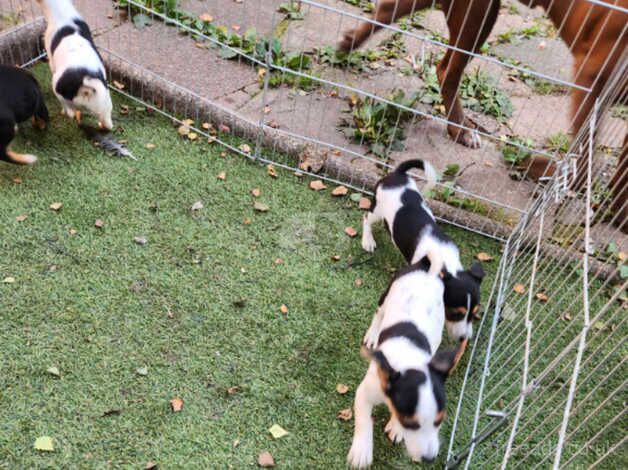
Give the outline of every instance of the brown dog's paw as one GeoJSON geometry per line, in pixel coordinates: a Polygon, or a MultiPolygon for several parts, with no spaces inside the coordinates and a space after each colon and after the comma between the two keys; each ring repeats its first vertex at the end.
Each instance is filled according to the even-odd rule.
{"type": "Polygon", "coordinates": [[[356,37],[356,29],[351,29],[353,30],[348,30],[344,33],[342,37],[338,43],[337,48],[340,51],[345,52],[349,52],[358,47],[359,45],[358,41],[356,37]]]}
{"type": "Polygon", "coordinates": [[[470,148],[475,149],[480,148],[481,144],[481,139],[479,134],[476,129],[469,130],[465,129],[460,129],[456,128],[456,132],[452,134],[450,131],[450,135],[454,141],[463,145],[470,148]]]}

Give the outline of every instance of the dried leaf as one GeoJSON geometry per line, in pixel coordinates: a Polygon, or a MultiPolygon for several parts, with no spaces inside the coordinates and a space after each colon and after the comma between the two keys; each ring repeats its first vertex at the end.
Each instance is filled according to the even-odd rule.
{"type": "Polygon", "coordinates": [[[104,221],[100,219],[96,219],[95,224],[94,222],[95,227],[100,228],[101,228],[105,225],[104,221]]]}
{"type": "Polygon", "coordinates": [[[198,139],[198,134],[194,132],[190,132],[187,136],[189,140],[193,141],[198,139]]]}
{"type": "Polygon", "coordinates": [[[179,135],[184,136],[188,135],[190,132],[190,127],[186,125],[180,125],[177,130],[179,134],[179,135]]]}
{"type": "Polygon", "coordinates": [[[76,229],[70,229],[69,232],[70,235],[73,236],[77,234],[78,233],[76,229]]]}
{"type": "Polygon", "coordinates": [[[336,197],[338,197],[346,195],[348,192],[348,188],[344,186],[338,186],[333,190],[331,194],[336,197]]]}
{"type": "Polygon", "coordinates": [[[258,201],[255,201],[254,204],[254,210],[258,211],[259,212],[265,212],[269,210],[269,209],[268,205],[258,201]]]}
{"type": "Polygon", "coordinates": [[[251,151],[251,147],[247,144],[241,144],[238,148],[244,153],[249,154],[251,151]]]}
{"type": "Polygon", "coordinates": [[[540,292],[536,293],[536,298],[540,301],[544,302],[548,301],[549,297],[543,292],[540,292]]]}
{"type": "Polygon", "coordinates": [[[173,412],[179,412],[182,410],[184,401],[180,398],[177,397],[170,400],[171,407],[173,412]]]}
{"type": "Polygon", "coordinates": [[[520,283],[516,283],[513,287],[513,291],[520,294],[524,294],[526,290],[524,285],[520,283]]]}
{"type": "Polygon", "coordinates": [[[341,395],[348,393],[349,389],[349,388],[346,384],[340,383],[336,385],[336,392],[341,395]]]}
{"type": "Polygon", "coordinates": [[[572,319],[571,313],[567,312],[563,314],[561,318],[564,320],[569,321],[573,320],[572,319]]]}
{"type": "Polygon", "coordinates": [[[156,145],[152,143],[147,143],[146,145],[145,143],[145,148],[149,150],[152,150],[156,148],[156,145]]]}
{"type": "Polygon", "coordinates": [[[224,172],[220,172],[217,176],[217,178],[224,181],[225,179],[226,181],[226,172],[222,171],[224,172]]]}
{"type": "Polygon", "coordinates": [[[195,121],[192,119],[189,118],[182,121],[183,125],[188,126],[188,127],[193,125],[195,121]]]}
{"type": "Polygon", "coordinates": [[[58,368],[54,366],[50,367],[45,371],[49,374],[58,377],[60,376],[60,373],[58,368]]]}
{"type": "Polygon", "coordinates": [[[254,188],[251,192],[251,194],[255,197],[260,197],[261,195],[261,190],[258,188],[254,188]]]}
{"type": "Polygon", "coordinates": [[[199,19],[204,22],[210,23],[213,21],[213,17],[207,13],[204,13],[199,16],[199,19]]]}
{"type": "Polygon", "coordinates": [[[22,178],[18,176],[19,177],[15,177],[11,180],[16,184],[21,184],[23,182],[22,178]]]}
{"type": "Polygon", "coordinates": [[[136,369],[136,373],[141,376],[145,376],[148,375],[148,367],[146,366],[141,367],[136,369]]]}
{"type": "Polygon", "coordinates": [[[227,394],[229,395],[233,395],[239,392],[240,390],[241,389],[237,386],[232,386],[227,388],[227,394]]]}
{"type": "Polygon", "coordinates": [[[140,245],[144,245],[147,243],[147,239],[143,237],[141,237],[137,236],[133,238],[133,239],[135,243],[140,245]]]}
{"type": "Polygon", "coordinates": [[[232,447],[235,448],[240,444],[240,440],[239,439],[235,439],[232,444],[232,447]]]}
{"type": "Polygon", "coordinates": [[[2,283],[6,284],[10,284],[15,283],[15,278],[10,276],[9,277],[5,277],[2,281],[2,283]]]}
{"type": "Polygon", "coordinates": [[[476,256],[477,259],[482,262],[488,262],[494,259],[493,258],[490,254],[489,254],[485,252],[479,252],[476,256]]]}
{"type": "Polygon", "coordinates": [[[250,218],[246,218],[243,220],[243,224],[246,225],[250,225],[252,222],[250,218]]]}
{"type": "Polygon", "coordinates": [[[278,176],[276,170],[273,165],[269,164],[267,167],[267,171],[268,175],[274,178],[278,178],[276,177],[278,176]]]}
{"type": "Polygon", "coordinates": [[[318,191],[326,189],[328,187],[320,180],[313,180],[315,181],[311,181],[309,185],[310,189],[315,190],[313,191],[318,191]]]}
{"type": "Polygon", "coordinates": [[[286,430],[277,424],[275,424],[268,429],[270,433],[274,439],[278,439],[285,436],[289,434],[286,430]]]}
{"type": "Polygon", "coordinates": [[[363,284],[363,280],[359,278],[354,281],[354,285],[357,287],[361,287],[363,284]]]}
{"type": "Polygon", "coordinates": [[[359,209],[363,210],[367,210],[371,208],[372,203],[370,199],[365,197],[361,197],[358,205],[359,209]]]}
{"type": "Polygon", "coordinates": [[[113,85],[120,90],[124,89],[125,87],[126,86],[122,83],[116,80],[113,80],[113,85]]]}
{"type": "Polygon", "coordinates": [[[60,202],[55,202],[50,205],[50,209],[57,211],[60,210],[63,206],[64,205],[60,202]]]}
{"type": "Polygon", "coordinates": [[[201,201],[197,201],[191,206],[191,209],[192,211],[196,211],[201,209],[204,207],[201,201]]]}
{"type": "Polygon", "coordinates": [[[152,461],[148,461],[145,466],[144,469],[147,470],[157,470],[158,466],[158,464],[152,461]]]}
{"type": "Polygon", "coordinates": [[[54,446],[52,438],[48,436],[41,436],[36,439],[34,445],[34,449],[36,450],[49,452],[54,451],[54,446]]]}
{"type": "Polygon", "coordinates": [[[212,124],[208,122],[204,122],[203,124],[202,122],[202,128],[205,130],[209,130],[213,128],[212,124]]]}
{"type": "Polygon", "coordinates": [[[116,416],[120,415],[121,411],[120,409],[111,409],[106,411],[100,416],[103,417],[116,416]]]}
{"type": "Polygon", "coordinates": [[[257,462],[260,467],[274,467],[275,465],[274,459],[270,453],[266,451],[259,454],[257,458],[257,462]]]}
{"type": "Polygon", "coordinates": [[[263,110],[264,114],[267,114],[271,112],[271,107],[267,105],[268,106],[265,106],[263,110]]]}
{"type": "Polygon", "coordinates": [[[342,258],[338,255],[333,255],[331,258],[332,261],[338,261],[342,258]]]}
{"type": "Polygon", "coordinates": [[[352,238],[357,236],[357,231],[352,227],[346,227],[344,230],[344,231],[349,237],[353,237],[352,238]]]}
{"type": "Polygon", "coordinates": [[[347,409],[340,410],[337,414],[337,418],[343,421],[348,421],[352,419],[353,415],[352,409],[351,408],[347,408],[347,409]]]}
{"type": "Polygon", "coordinates": [[[285,315],[286,314],[288,313],[288,307],[284,304],[283,303],[280,307],[280,309],[281,313],[285,315]]]}
{"type": "Polygon", "coordinates": [[[280,265],[284,263],[284,260],[280,258],[276,258],[274,262],[276,265],[280,265]]]}
{"type": "Polygon", "coordinates": [[[16,221],[21,222],[27,219],[28,216],[24,214],[16,216],[16,221]]]}

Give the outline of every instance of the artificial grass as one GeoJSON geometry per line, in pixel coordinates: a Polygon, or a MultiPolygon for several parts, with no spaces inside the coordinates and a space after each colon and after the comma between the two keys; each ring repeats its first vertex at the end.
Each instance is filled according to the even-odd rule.
{"type": "MultiPolygon", "coordinates": [[[[403,262],[381,227],[375,234],[379,244],[374,256],[362,252],[359,241],[344,234],[345,226],[361,227],[361,214],[353,201],[308,190],[308,180],[280,170],[278,179],[270,178],[263,167],[237,156],[221,157],[222,147],[183,140],[167,119],[131,107],[128,115],[118,113],[121,100],[116,96],[114,121],[139,161],[111,157],[90,144],[72,121],[58,115],[59,106],[49,91],[47,65],[39,65],[34,71],[45,89],[53,120],[44,133],[24,125],[13,148],[35,154],[41,159],[34,167],[0,166],[0,280],[13,276],[15,283],[0,283],[2,370],[0,377],[0,468],[143,468],[149,460],[164,468],[240,468],[255,465],[257,453],[270,450],[279,468],[344,468],[354,423],[336,420],[337,411],[351,407],[355,390],[366,369],[358,348],[391,272],[403,262]],[[35,439],[44,434],[54,438],[54,453],[34,450],[35,439]],[[255,212],[251,189],[258,188],[269,212],[255,212]],[[267,430],[276,422],[291,433],[274,441],[267,430]],[[176,396],[184,399],[183,411],[173,414],[168,401],[176,396]],[[342,396],[334,391],[337,383],[349,384],[350,392],[342,396]],[[45,371],[52,365],[60,370],[59,378],[45,371]],[[192,203],[201,200],[205,208],[192,212],[192,203]],[[58,212],[48,208],[54,202],[64,203],[58,212]],[[146,237],[146,245],[134,243],[134,237],[146,237]],[[281,304],[288,306],[288,314],[280,313],[281,304]],[[104,222],[102,229],[95,226],[97,218],[104,222]],[[147,366],[147,376],[136,372],[147,366]],[[216,178],[224,170],[226,181],[216,178]]],[[[414,468],[401,445],[394,448],[382,432],[388,414],[382,406],[376,411],[374,468],[414,468]]],[[[479,250],[498,256],[499,245],[487,239],[445,227],[460,247],[466,265],[479,250]]],[[[448,382],[449,416],[442,427],[440,463],[444,462],[446,444],[464,367],[448,382]]],[[[486,265],[485,300],[493,277],[495,262],[486,265]]]]}

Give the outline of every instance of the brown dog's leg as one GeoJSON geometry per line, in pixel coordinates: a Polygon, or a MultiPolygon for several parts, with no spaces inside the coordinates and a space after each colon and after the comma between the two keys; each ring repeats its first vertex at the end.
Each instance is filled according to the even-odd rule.
{"type": "MultiPolygon", "coordinates": [[[[454,0],[450,2],[445,2],[443,7],[447,20],[450,36],[449,44],[463,50],[474,52],[478,52],[486,40],[494,25],[499,11],[499,0],[474,0],[468,1],[454,0]],[[482,15],[477,14],[482,11],[482,15]]],[[[480,139],[476,132],[460,128],[456,124],[471,128],[476,127],[469,120],[465,118],[462,106],[457,94],[463,72],[471,57],[465,53],[448,49],[444,57],[437,67],[437,72],[448,120],[455,124],[448,124],[448,133],[453,140],[471,148],[478,148],[481,144],[480,139]]]]}
{"type": "MultiPolygon", "coordinates": [[[[398,18],[427,7],[433,5],[434,0],[380,0],[373,15],[374,20],[380,23],[389,24],[393,22],[398,18]]],[[[343,36],[338,45],[338,49],[347,52],[357,48],[376,31],[382,27],[364,21],[355,29],[346,31],[343,36]]]]}
{"type": "Polygon", "coordinates": [[[616,226],[625,233],[628,233],[628,134],[624,139],[623,149],[620,155],[617,167],[613,177],[609,184],[612,194],[612,198],[611,207],[614,212],[613,220],[616,226]]]}

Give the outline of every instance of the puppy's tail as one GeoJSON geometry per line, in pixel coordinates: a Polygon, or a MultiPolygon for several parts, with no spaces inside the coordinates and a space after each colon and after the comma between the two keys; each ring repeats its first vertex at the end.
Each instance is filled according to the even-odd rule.
{"type": "Polygon", "coordinates": [[[413,159],[402,162],[394,171],[398,173],[405,174],[409,170],[415,168],[419,169],[424,171],[427,184],[425,190],[429,189],[434,186],[438,179],[438,174],[432,165],[428,162],[424,160],[420,159],[413,159]]]}
{"type": "Polygon", "coordinates": [[[435,249],[431,249],[433,250],[428,251],[426,255],[430,262],[430,268],[428,274],[436,276],[440,275],[441,271],[445,266],[444,260],[439,250],[435,249]]]}

